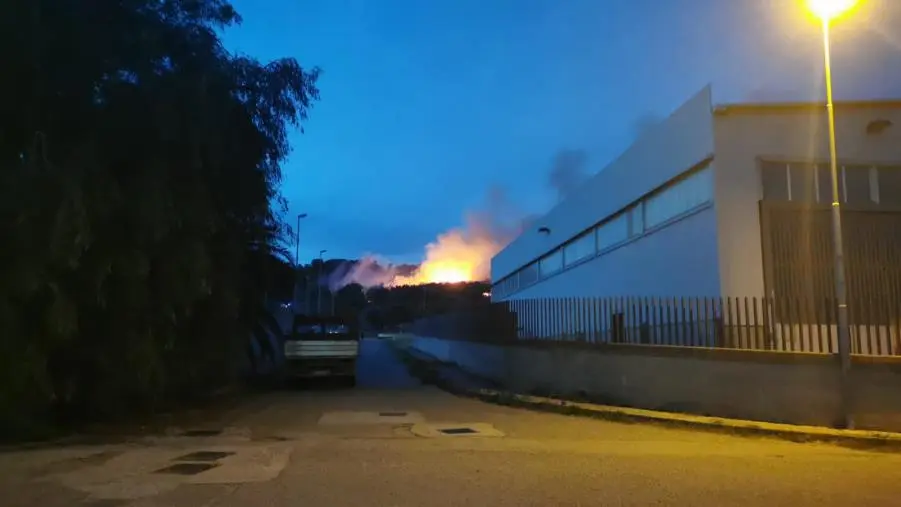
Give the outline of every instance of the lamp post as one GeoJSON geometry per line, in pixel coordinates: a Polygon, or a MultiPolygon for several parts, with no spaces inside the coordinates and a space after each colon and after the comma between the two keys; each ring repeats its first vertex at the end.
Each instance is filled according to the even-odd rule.
{"type": "Polygon", "coordinates": [[[294,300],[292,306],[295,313],[298,311],[300,284],[300,278],[301,272],[299,262],[299,232],[301,219],[306,218],[308,213],[301,213],[297,215],[296,220],[297,224],[295,232],[295,250],[294,267],[295,271],[294,294],[294,300]]]}
{"type": "Polygon", "coordinates": [[[299,267],[299,235],[300,223],[301,219],[308,217],[307,213],[301,213],[296,216],[297,224],[295,232],[295,267],[299,267]]]}
{"type": "Polygon", "coordinates": [[[851,404],[851,388],[849,379],[851,366],[851,348],[847,298],[846,275],[842,234],[837,153],[833,96],[831,60],[830,30],[832,21],[855,6],[859,0],[807,0],[808,9],[820,19],[822,26],[826,96],[832,192],[832,207],[831,212],[833,235],[835,294],[837,302],[837,329],[838,349],[841,367],[842,402],[846,428],[853,429],[854,425],[853,408],[851,404]]]}
{"type": "Polygon", "coordinates": [[[323,260],[323,254],[328,251],[324,249],[319,251],[319,263],[317,279],[317,315],[321,315],[321,308],[322,282],[323,260]]]}

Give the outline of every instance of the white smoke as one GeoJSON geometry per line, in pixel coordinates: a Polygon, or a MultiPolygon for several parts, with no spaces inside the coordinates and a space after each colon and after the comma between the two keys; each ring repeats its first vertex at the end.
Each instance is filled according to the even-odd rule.
{"type": "Polygon", "coordinates": [[[588,156],[583,150],[561,150],[554,158],[548,178],[548,182],[552,190],[556,193],[557,201],[561,202],[578,190],[585,181],[589,178],[589,174],[586,168],[588,156]]]}
{"type": "Polygon", "coordinates": [[[335,292],[348,285],[356,283],[367,289],[383,286],[390,286],[395,278],[404,271],[410,271],[402,266],[398,266],[377,255],[368,254],[357,261],[344,263],[329,276],[325,283],[331,291],[335,292]]]}
{"type": "Polygon", "coordinates": [[[523,214],[508,198],[503,188],[494,185],[488,191],[482,206],[466,215],[463,226],[451,229],[441,234],[432,242],[426,245],[421,264],[415,267],[395,264],[379,255],[368,255],[355,263],[349,263],[334,272],[327,282],[331,290],[337,290],[349,284],[356,283],[366,288],[381,286],[413,285],[443,281],[451,273],[460,275],[461,281],[478,281],[490,279],[490,259],[520,233],[524,223],[523,214]]]}

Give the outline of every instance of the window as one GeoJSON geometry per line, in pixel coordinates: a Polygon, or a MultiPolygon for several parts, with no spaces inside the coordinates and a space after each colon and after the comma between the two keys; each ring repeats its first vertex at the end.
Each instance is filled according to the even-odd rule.
{"type": "MultiPolygon", "coordinates": [[[[829,163],[812,164],[808,163],[765,163],[760,166],[764,199],[798,202],[814,202],[826,205],[832,203],[832,182],[831,167],[829,163]]],[[[882,175],[880,169],[867,165],[845,165],[838,168],[838,191],[840,201],[849,204],[868,204],[880,202],[883,185],[880,180],[882,175]]]]}
{"type": "Polygon", "coordinates": [[[563,250],[559,248],[554,251],[540,260],[539,263],[539,273],[542,278],[555,274],[563,269],[563,250]]]}
{"type": "Polygon", "coordinates": [[[881,205],[890,206],[901,206],[901,167],[878,167],[877,172],[878,200],[881,205]]]}
{"type": "Polygon", "coordinates": [[[519,273],[519,287],[525,287],[535,282],[539,279],[539,268],[537,263],[533,262],[523,268],[519,273]]]}
{"type": "Polygon", "coordinates": [[[505,281],[504,294],[509,294],[515,292],[518,288],[518,273],[514,273],[512,276],[508,277],[505,281]]]}
{"type": "Polygon", "coordinates": [[[564,257],[565,265],[569,266],[580,261],[593,256],[596,252],[595,236],[593,231],[582,235],[564,247],[564,257]]]}
{"type": "Polygon", "coordinates": [[[644,210],[643,203],[640,203],[630,209],[629,214],[629,230],[630,236],[636,236],[642,234],[645,228],[644,223],[644,210]]]}
{"type": "Polygon", "coordinates": [[[776,163],[766,162],[761,164],[761,178],[763,190],[763,200],[784,201],[789,200],[788,169],[788,165],[784,163],[776,163]]]}
{"type": "Polygon", "coordinates": [[[628,216],[624,213],[618,215],[612,219],[600,225],[596,230],[598,251],[602,251],[628,239],[629,235],[628,216]]]}
{"type": "Polygon", "coordinates": [[[870,173],[870,166],[848,165],[841,168],[844,182],[845,194],[842,196],[844,201],[850,204],[868,204],[874,202],[871,196],[870,173]]]}
{"type": "Polygon", "coordinates": [[[695,173],[650,197],[645,204],[645,227],[650,228],[656,226],[711,201],[713,193],[712,171],[708,167],[695,173]]]}
{"type": "Polygon", "coordinates": [[[815,202],[818,196],[817,191],[817,166],[812,164],[791,164],[788,166],[789,176],[789,199],[793,202],[805,202],[810,203],[815,202]]]}
{"type": "MultiPolygon", "coordinates": [[[[818,201],[821,204],[832,204],[832,198],[831,169],[830,164],[817,164],[817,171],[818,201]]],[[[838,176],[839,182],[839,196],[840,200],[844,200],[845,189],[840,167],[838,176]]]]}

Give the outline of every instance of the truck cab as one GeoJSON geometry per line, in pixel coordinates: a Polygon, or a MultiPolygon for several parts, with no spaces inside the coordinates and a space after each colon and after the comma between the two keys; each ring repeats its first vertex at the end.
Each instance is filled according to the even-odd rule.
{"type": "Polygon", "coordinates": [[[286,338],[284,346],[285,362],[285,373],[290,378],[303,378],[340,377],[352,385],[356,385],[356,364],[359,353],[360,332],[359,326],[340,317],[326,316],[310,316],[299,314],[294,317],[292,329],[286,338]]]}

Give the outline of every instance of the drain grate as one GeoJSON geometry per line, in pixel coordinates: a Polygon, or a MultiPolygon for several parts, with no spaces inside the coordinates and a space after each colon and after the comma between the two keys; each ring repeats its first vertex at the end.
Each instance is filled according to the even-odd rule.
{"type": "Polygon", "coordinates": [[[394,412],[379,412],[379,416],[382,417],[405,417],[408,415],[407,412],[403,412],[398,411],[394,412]]]}
{"type": "Polygon", "coordinates": [[[199,474],[206,471],[219,466],[217,463],[178,463],[158,470],[154,473],[163,474],[169,474],[190,476],[199,474]]]}
{"type": "Polygon", "coordinates": [[[129,500],[121,499],[103,499],[99,498],[97,499],[92,499],[84,501],[80,505],[87,507],[119,507],[128,503],[130,503],[129,500]]]}
{"type": "Polygon", "coordinates": [[[438,431],[445,434],[452,435],[471,434],[478,433],[477,431],[470,428],[453,428],[439,429],[438,431]]]}
{"type": "Polygon", "coordinates": [[[203,451],[198,451],[175,458],[173,461],[204,462],[214,462],[234,454],[234,452],[203,451]]]}
{"type": "Polygon", "coordinates": [[[193,437],[205,437],[216,436],[220,435],[223,431],[222,429],[199,429],[195,430],[189,430],[184,432],[182,436],[193,437]]]}

